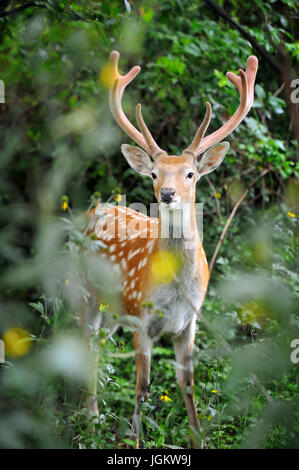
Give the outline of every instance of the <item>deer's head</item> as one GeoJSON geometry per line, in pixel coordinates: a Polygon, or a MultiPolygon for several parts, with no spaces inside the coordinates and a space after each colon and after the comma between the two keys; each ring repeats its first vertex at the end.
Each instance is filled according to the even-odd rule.
{"type": "Polygon", "coordinates": [[[120,75],[118,68],[119,54],[116,50],[110,54],[110,62],[115,80],[110,89],[109,100],[111,112],[119,125],[129,137],[139,144],[141,148],[124,144],[121,148],[123,154],[131,167],[137,172],[152,177],[156,196],[158,203],[171,209],[179,208],[182,203],[192,203],[195,199],[195,186],[200,177],[213,171],[221,164],[229,148],[229,143],[221,140],[234,130],[244,118],[253,104],[254,92],[254,83],[258,65],[258,59],[254,56],[250,56],[247,61],[246,72],[239,70],[239,76],[231,72],[227,73],[227,77],[237,88],[241,97],[239,107],[233,116],[220,128],[208,136],[204,136],[211,120],[212,110],[210,103],[206,102],[206,114],[190,146],[184,150],[180,156],[169,155],[157,145],[143,119],[139,103],[136,109],[136,118],[140,132],[133,126],[123,112],[121,102],[123,93],[126,87],[140,71],[140,66],[135,66],[125,75],[120,75]]]}

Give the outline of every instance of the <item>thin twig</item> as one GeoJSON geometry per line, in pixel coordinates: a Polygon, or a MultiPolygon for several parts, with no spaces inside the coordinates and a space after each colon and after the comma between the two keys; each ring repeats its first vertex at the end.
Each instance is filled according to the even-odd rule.
{"type": "Polygon", "coordinates": [[[281,86],[273,93],[273,96],[276,97],[284,90],[285,86],[285,82],[283,82],[281,86]]]}
{"type": "Polygon", "coordinates": [[[255,374],[251,374],[250,376],[253,383],[255,383],[260,390],[260,391],[265,397],[268,403],[272,403],[273,401],[272,397],[269,394],[265,388],[263,384],[262,385],[258,378],[255,374]]]}
{"type": "Polygon", "coordinates": [[[206,180],[207,178],[208,183],[211,188],[213,192],[213,196],[214,196],[216,202],[217,212],[221,225],[223,225],[223,219],[221,213],[221,209],[219,201],[216,195],[216,191],[215,187],[208,176],[209,175],[205,175],[206,180]]]}
{"type": "Polygon", "coordinates": [[[252,188],[259,179],[263,177],[272,170],[272,168],[268,168],[263,170],[252,182],[245,191],[239,199],[235,204],[225,225],[222,232],[217,245],[210,264],[210,275],[211,273],[216,259],[219,251],[220,249],[229,226],[238,208],[242,202],[243,202],[251,188],[252,188]]]}

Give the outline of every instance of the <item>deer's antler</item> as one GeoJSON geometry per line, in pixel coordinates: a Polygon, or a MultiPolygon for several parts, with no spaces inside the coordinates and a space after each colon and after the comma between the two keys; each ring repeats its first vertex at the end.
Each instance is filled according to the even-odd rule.
{"type": "Polygon", "coordinates": [[[254,84],[258,66],[258,59],[254,56],[250,56],[247,60],[246,72],[240,69],[239,71],[240,77],[231,72],[227,72],[227,77],[237,88],[239,92],[241,101],[237,110],[223,126],[205,138],[204,135],[211,119],[212,108],[209,102],[206,103],[206,113],[203,121],[196,134],[194,139],[189,147],[185,151],[193,154],[196,156],[203,152],[212,145],[217,143],[224,139],[228,135],[241,123],[252,106],[254,98],[254,84]]]}
{"type": "Polygon", "coordinates": [[[143,148],[154,159],[161,153],[165,153],[156,143],[146,125],[142,117],[140,104],[137,105],[136,110],[136,118],[141,132],[138,131],[131,123],[123,112],[121,103],[124,90],[140,71],[140,66],[135,66],[125,75],[121,75],[118,70],[119,52],[117,51],[112,51],[109,60],[114,80],[109,89],[109,101],[110,109],[116,121],[126,134],[143,148]]]}

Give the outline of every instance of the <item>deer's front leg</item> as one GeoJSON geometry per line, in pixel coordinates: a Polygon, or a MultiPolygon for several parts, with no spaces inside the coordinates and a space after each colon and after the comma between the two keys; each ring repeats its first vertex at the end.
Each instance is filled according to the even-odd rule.
{"type": "MultiPolygon", "coordinates": [[[[186,406],[188,417],[189,425],[192,431],[196,432],[200,430],[200,426],[196,409],[195,404],[193,388],[194,383],[193,374],[193,367],[192,354],[195,332],[195,324],[196,318],[194,318],[184,332],[178,337],[174,339],[174,347],[177,365],[176,370],[177,380],[183,394],[186,406]]],[[[192,446],[196,448],[199,444],[192,438],[192,446]]]]}
{"type": "Polygon", "coordinates": [[[133,428],[134,438],[138,438],[140,434],[141,422],[141,404],[147,400],[150,394],[150,364],[151,358],[152,342],[150,338],[145,334],[135,333],[134,336],[135,361],[136,363],[136,376],[137,374],[136,383],[136,401],[133,419],[133,428]]]}

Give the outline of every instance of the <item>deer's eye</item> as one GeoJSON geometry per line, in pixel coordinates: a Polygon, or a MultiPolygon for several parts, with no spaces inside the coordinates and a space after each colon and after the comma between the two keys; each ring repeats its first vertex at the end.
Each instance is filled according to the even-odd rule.
{"type": "Polygon", "coordinates": [[[189,172],[187,175],[187,178],[191,179],[193,177],[194,173],[193,172],[189,172]]]}
{"type": "Polygon", "coordinates": [[[157,175],[155,173],[151,173],[152,178],[155,179],[157,178],[157,175]]]}

